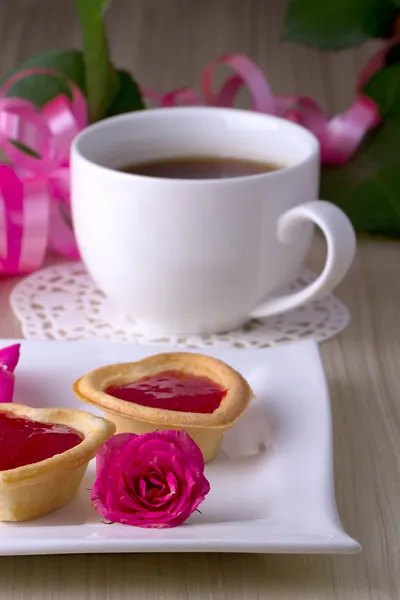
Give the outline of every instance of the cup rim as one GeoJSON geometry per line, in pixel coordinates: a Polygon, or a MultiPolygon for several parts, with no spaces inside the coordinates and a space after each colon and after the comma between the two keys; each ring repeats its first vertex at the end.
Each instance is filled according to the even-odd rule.
{"type": "Polygon", "coordinates": [[[294,171],[320,157],[320,146],[317,137],[303,126],[278,116],[242,109],[204,106],[177,107],[153,108],[140,110],[106,118],[90,125],[77,134],[73,140],[71,147],[71,156],[75,155],[92,167],[113,177],[122,178],[128,181],[148,181],[161,183],[165,185],[220,185],[229,182],[239,183],[253,181],[263,178],[273,179],[294,171]],[[112,167],[102,165],[87,157],[80,147],[87,137],[91,136],[94,131],[111,127],[117,122],[151,118],[152,115],[165,115],[175,113],[194,114],[199,112],[213,114],[227,113],[231,114],[235,113],[239,117],[244,117],[249,119],[278,122],[283,126],[293,130],[310,144],[310,152],[302,159],[292,165],[261,173],[232,177],[208,179],[162,178],[120,171],[112,167]]]}

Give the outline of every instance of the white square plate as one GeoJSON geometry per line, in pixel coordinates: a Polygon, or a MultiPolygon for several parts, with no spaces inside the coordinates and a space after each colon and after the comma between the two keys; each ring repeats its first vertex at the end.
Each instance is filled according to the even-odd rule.
{"type": "MultiPolygon", "coordinates": [[[[201,514],[196,513],[183,525],[174,529],[153,530],[103,523],[90,504],[90,491],[94,478],[94,463],[90,465],[77,497],[65,507],[46,516],[26,523],[0,525],[0,555],[125,552],[183,552],[328,553],[355,553],[361,550],[360,545],[343,531],[336,509],[333,485],[333,460],[330,403],[321,361],[316,344],[308,341],[264,350],[212,350],[211,354],[229,363],[247,378],[257,397],[242,420],[226,435],[218,458],[205,468],[212,489],[201,507],[201,514]]],[[[93,342],[75,342],[23,341],[14,402],[36,406],[54,406],[85,408],[71,393],[72,382],[85,372],[104,364],[135,360],[155,352],[154,348],[147,348],[128,344],[112,344],[93,342]]]]}

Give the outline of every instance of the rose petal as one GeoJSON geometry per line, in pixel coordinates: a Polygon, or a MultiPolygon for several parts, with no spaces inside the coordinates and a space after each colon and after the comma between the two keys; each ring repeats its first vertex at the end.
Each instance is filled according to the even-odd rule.
{"type": "Polygon", "coordinates": [[[128,484],[125,478],[121,478],[118,489],[118,495],[119,499],[116,504],[112,505],[121,508],[124,507],[135,511],[154,510],[158,505],[154,506],[152,497],[147,494],[143,495],[136,492],[140,486],[140,481],[136,482],[132,482],[132,479],[128,484]],[[134,484],[130,487],[129,483],[134,484]]]}
{"type": "MultiPolygon", "coordinates": [[[[157,464],[158,459],[158,454],[162,451],[163,447],[159,446],[152,448],[151,452],[143,451],[141,442],[136,439],[131,439],[124,450],[124,452],[119,455],[118,459],[119,467],[123,470],[129,469],[133,465],[140,465],[144,468],[151,464],[153,458],[157,464]]],[[[140,439],[142,436],[138,436],[140,439]]]]}
{"type": "MultiPolygon", "coordinates": [[[[144,493],[139,493],[140,496],[150,502],[155,498],[165,495],[165,493],[168,493],[168,487],[166,482],[156,485],[158,486],[153,486],[150,481],[148,477],[140,480],[140,484],[142,481],[145,487],[144,493]]],[[[137,485],[134,491],[136,492],[137,485]]]]}
{"type": "Polygon", "coordinates": [[[179,448],[169,441],[157,440],[148,439],[148,440],[143,441],[138,451],[138,456],[145,459],[147,463],[150,457],[157,457],[159,453],[163,452],[170,456],[176,453],[180,452],[179,448]]]}
{"type": "Polygon", "coordinates": [[[172,462],[172,457],[175,456],[177,460],[182,462],[186,464],[185,457],[180,455],[179,451],[175,451],[175,455],[169,450],[162,449],[155,454],[152,452],[146,455],[141,457],[142,461],[146,464],[150,464],[154,467],[156,472],[163,473],[167,470],[171,469],[172,462]]]}
{"type": "Polygon", "coordinates": [[[130,433],[121,433],[113,436],[106,441],[99,449],[96,456],[96,470],[97,476],[103,469],[112,469],[115,464],[115,462],[122,452],[125,454],[127,448],[126,444],[138,437],[136,434],[130,433]]]}
{"type": "Polygon", "coordinates": [[[185,476],[185,466],[187,462],[180,452],[179,454],[175,454],[171,457],[170,470],[175,473],[176,476],[178,480],[179,481],[183,480],[185,476]]]}
{"type": "Polygon", "coordinates": [[[159,515],[163,515],[169,513],[170,507],[170,503],[173,498],[172,494],[164,496],[162,500],[150,499],[144,498],[140,499],[140,504],[141,502],[142,507],[141,511],[150,511],[154,515],[158,514],[159,515]]]}
{"type": "MultiPolygon", "coordinates": [[[[161,495],[160,494],[160,489],[154,488],[148,490],[143,498],[149,503],[152,505],[155,504],[153,505],[159,506],[158,499],[159,498],[163,498],[165,494],[161,495]]],[[[163,493],[164,491],[165,490],[161,490],[163,493]]]]}
{"type": "Polygon", "coordinates": [[[138,509],[149,511],[148,510],[154,511],[159,509],[162,507],[164,511],[168,509],[168,503],[172,497],[172,493],[167,489],[166,485],[163,490],[149,490],[147,494],[143,496],[140,496],[129,490],[128,492],[131,498],[138,507],[138,509]],[[161,491],[164,495],[159,495],[161,491]]]}
{"type": "Polygon", "coordinates": [[[154,488],[148,491],[145,496],[145,500],[157,507],[167,504],[170,500],[174,498],[178,490],[178,483],[173,473],[167,473],[166,478],[165,484],[162,489],[158,489],[154,488]],[[152,492],[156,492],[153,495],[152,492]]]}
{"type": "Polygon", "coordinates": [[[149,476],[149,480],[152,485],[156,487],[159,486],[163,486],[164,484],[164,478],[162,474],[158,473],[153,473],[149,476]]]}
{"type": "Polygon", "coordinates": [[[129,513],[122,511],[114,510],[108,514],[111,516],[106,517],[107,519],[112,521],[112,522],[124,524],[134,526],[142,527],[140,518],[137,517],[135,513],[129,513]]]}
{"type": "Polygon", "coordinates": [[[189,517],[197,508],[204,500],[206,494],[194,495],[196,496],[190,498],[183,496],[180,499],[179,497],[176,506],[171,506],[170,511],[168,517],[168,521],[171,527],[176,526],[186,521],[189,517]]]}
{"type": "Polygon", "coordinates": [[[169,494],[167,501],[162,507],[164,509],[164,513],[162,516],[158,517],[160,522],[167,523],[175,522],[180,523],[184,522],[203,500],[205,496],[202,496],[198,499],[195,493],[195,499],[192,498],[192,493],[193,485],[189,490],[183,482],[178,486],[178,493],[174,494],[169,494]]]}
{"type": "MultiPolygon", "coordinates": [[[[148,480],[154,472],[152,466],[153,465],[133,465],[130,469],[120,472],[120,476],[123,480],[128,488],[140,494],[138,487],[140,479],[148,480]]],[[[160,483],[161,486],[165,484],[165,478],[163,474],[160,475],[161,478],[160,483]]]]}
{"type": "Polygon", "coordinates": [[[179,515],[186,512],[185,506],[189,507],[190,511],[186,518],[199,506],[209,492],[210,490],[210,485],[203,473],[200,478],[195,480],[192,477],[187,471],[185,481],[185,490],[180,492],[177,496],[178,501],[176,506],[171,509],[175,515],[179,515]]]}
{"type": "Polygon", "coordinates": [[[151,511],[153,512],[162,509],[164,512],[169,510],[168,502],[173,498],[173,494],[168,490],[167,492],[168,487],[165,482],[164,486],[166,493],[163,498],[156,501],[151,497],[140,495],[136,492],[139,487],[139,482],[135,482],[131,477],[126,478],[126,473],[121,478],[118,487],[117,501],[112,500],[112,506],[119,509],[130,509],[138,512],[145,511],[151,511]]]}
{"type": "Polygon", "coordinates": [[[191,495],[186,487],[180,486],[179,494],[175,495],[170,507],[169,515],[172,520],[181,514],[185,514],[189,509],[190,511],[189,515],[194,509],[192,510],[193,501],[191,495]]]}
{"type": "Polygon", "coordinates": [[[176,494],[178,490],[178,484],[176,476],[171,472],[167,472],[166,475],[166,480],[169,488],[172,494],[176,494]]]}
{"type": "Polygon", "coordinates": [[[155,485],[151,483],[150,478],[148,479],[147,480],[147,486],[146,497],[155,497],[153,498],[162,497],[167,491],[168,493],[168,486],[166,480],[162,483],[158,483],[155,485]]]}
{"type": "MultiPolygon", "coordinates": [[[[200,449],[192,439],[185,431],[166,430],[141,435],[139,443],[136,439],[137,446],[140,446],[140,455],[150,446],[147,446],[147,442],[154,444],[154,450],[158,449],[155,442],[159,442],[162,444],[171,443],[185,455],[185,462],[189,461],[195,464],[197,469],[204,470],[204,460],[200,449]]],[[[171,446],[169,450],[173,450],[171,446]]]]}
{"type": "Polygon", "coordinates": [[[189,435],[184,431],[167,431],[168,437],[173,439],[174,443],[187,458],[190,457],[190,462],[195,465],[198,470],[202,472],[204,471],[204,459],[201,451],[199,447],[189,435]]]}
{"type": "Polygon", "coordinates": [[[91,500],[92,504],[95,509],[102,517],[107,519],[112,520],[111,512],[108,506],[107,499],[107,488],[102,485],[98,485],[95,481],[91,493],[91,500]]]}
{"type": "Polygon", "coordinates": [[[144,479],[140,479],[139,482],[139,491],[141,496],[145,496],[147,488],[146,483],[144,479]]]}
{"type": "Polygon", "coordinates": [[[130,513],[140,512],[143,508],[139,502],[139,498],[129,493],[131,492],[125,488],[123,481],[118,481],[117,484],[109,488],[106,501],[108,507],[111,512],[120,511],[130,513]]]}

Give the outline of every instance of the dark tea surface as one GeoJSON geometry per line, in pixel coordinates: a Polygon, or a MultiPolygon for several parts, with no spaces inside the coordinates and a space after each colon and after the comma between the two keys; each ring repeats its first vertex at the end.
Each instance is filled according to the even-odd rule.
{"type": "Polygon", "coordinates": [[[177,157],[128,165],[120,168],[121,171],[138,175],[160,178],[173,179],[183,179],[187,180],[194,179],[214,179],[231,178],[263,174],[281,168],[280,166],[272,163],[261,162],[243,159],[235,158],[199,156],[191,157],[177,157]]]}

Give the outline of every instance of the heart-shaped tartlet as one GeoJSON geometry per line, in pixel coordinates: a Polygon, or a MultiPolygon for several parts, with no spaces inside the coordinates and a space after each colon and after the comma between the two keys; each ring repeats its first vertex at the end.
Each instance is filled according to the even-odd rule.
{"type": "Polygon", "coordinates": [[[0,407],[0,521],[24,521],[38,517],[62,506],[76,494],[89,462],[95,455],[100,445],[113,435],[115,428],[113,423],[83,411],[57,408],[34,408],[16,404],[2,403],[0,407]]]}
{"type": "Polygon", "coordinates": [[[78,398],[102,409],[108,419],[114,422],[118,432],[131,432],[140,434],[162,429],[184,429],[199,446],[206,462],[212,459],[217,452],[224,432],[235,424],[246,409],[253,395],[249,385],[241,375],[222,361],[200,354],[179,352],[154,355],[137,362],[110,365],[99,368],[85,375],[75,382],[73,389],[78,398]]]}

